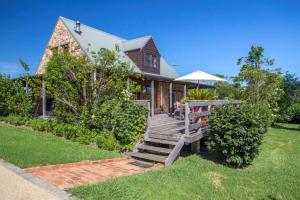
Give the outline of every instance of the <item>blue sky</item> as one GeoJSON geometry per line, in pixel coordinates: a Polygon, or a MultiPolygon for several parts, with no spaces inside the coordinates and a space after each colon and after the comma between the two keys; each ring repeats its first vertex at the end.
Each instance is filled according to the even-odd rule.
{"type": "Polygon", "coordinates": [[[300,1],[272,0],[232,1],[228,0],[184,1],[144,1],[140,0],[136,1],[127,0],[123,1],[110,0],[104,1],[61,1],[30,1],[0,0],[0,72],[15,76],[23,72],[17,59],[22,58],[30,65],[32,75],[36,69],[58,17],[63,16],[75,20],[79,20],[83,23],[110,33],[129,39],[145,35],[152,35],[161,53],[169,63],[175,65],[176,70],[183,75],[199,69],[209,73],[217,73],[232,76],[238,73],[240,67],[235,64],[238,58],[246,55],[251,45],[260,45],[264,47],[266,56],[275,59],[274,68],[280,67],[284,71],[289,71],[300,76],[300,1]]]}

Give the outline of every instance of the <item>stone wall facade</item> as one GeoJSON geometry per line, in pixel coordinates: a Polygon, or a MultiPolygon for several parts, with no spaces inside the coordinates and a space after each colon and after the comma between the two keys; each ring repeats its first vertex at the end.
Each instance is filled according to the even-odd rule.
{"type": "Polygon", "coordinates": [[[57,22],[53,32],[48,43],[43,55],[41,59],[36,73],[37,75],[41,75],[45,73],[47,65],[47,63],[53,54],[54,49],[60,51],[68,50],[69,51],[75,54],[81,54],[83,53],[78,44],[75,40],[71,34],[67,29],[61,20],[59,19],[57,22]]]}

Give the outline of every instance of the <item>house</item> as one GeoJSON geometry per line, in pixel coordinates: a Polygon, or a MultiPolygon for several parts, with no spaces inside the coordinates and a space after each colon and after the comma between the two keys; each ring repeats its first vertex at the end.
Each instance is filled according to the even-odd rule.
{"type": "MultiPolygon", "coordinates": [[[[151,114],[153,115],[157,113],[168,113],[172,112],[172,105],[177,101],[186,96],[187,89],[190,87],[195,87],[193,83],[188,84],[181,82],[174,82],[175,79],[179,77],[179,75],[171,65],[164,59],[151,36],[146,36],[128,40],[99,30],[63,17],[59,17],[44,53],[39,64],[36,74],[39,75],[43,75],[46,69],[48,61],[54,50],[71,51],[77,54],[86,54],[91,60],[92,58],[87,51],[88,47],[92,51],[98,51],[105,49],[114,50],[116,45],[118,45],[120,49],[120,59],[125,62],[134,67],[134,72],[138,74],[143,72],[144,76],[143,80],[133,77],[129,77],[142,86],[142,91],[137,94],[137,100],[151,100],[151,114]]],[[[43,82],[43,116],[45,116],[49,106],[46,102],[45,89],[45,85],[43,82]]]]}

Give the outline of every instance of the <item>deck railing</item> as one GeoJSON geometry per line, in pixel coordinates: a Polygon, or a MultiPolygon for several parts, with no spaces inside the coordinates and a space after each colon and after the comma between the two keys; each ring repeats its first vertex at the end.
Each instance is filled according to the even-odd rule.
{"type": "Polygon", "coordinates": [[[203,132],[202,129],[207,129],[206,120],[207,122],[208,117],[211,113],[211,108],[214,106],[219,106],[227,104],[239,104],[242,102],[238,100],[226,101],[228,100],[193,100],[185,103],[185,135],[190,137],[191,133],[193,133],[198,132],[196,133],[203,132]]]}

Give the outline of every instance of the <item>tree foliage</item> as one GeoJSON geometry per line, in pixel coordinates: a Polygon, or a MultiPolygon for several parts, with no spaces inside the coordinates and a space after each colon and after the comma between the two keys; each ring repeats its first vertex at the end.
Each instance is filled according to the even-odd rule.
{"type": "MultiPolygon", "coordinates": [[[[44,77],[46,84],[48,94],[54,98],[54,113],[59,121],[70,123],[80,124],[91,129],[95,129],[100,133],[112,132],[120,144],[122,150],[130,149],[135,142],[139,135],[143,133],[146,125],[146,109],[129,101],[135,98],[133,94],[139,89],[133,81],[127,81],[128,77],[133,76],[133,70],[127,63],[120,61],[117,46],[115,51],[105,50],[97,52],[90,52],[92,59],[84,55],[76,55],[66,52],[55,52],[48,63],[47,69],[44,77]]],[[[107,138],[103,136],[98,139],[98,145],[101,146],[99,142],[105,142],[107,138]]],[[[112,144],[107,144],[110,149],[112,144]]]]}
{"type": "Polygon", "coordinates": [[[82,115],[92,116],[91,112],[94,104],[97,102],[101,104],[106,101],[114,99],[121,99],[128,98],[128,94],[130,96],[132,91],[125,92],[127,84],[127,77],[132,75],[133,71],[125,62],[121,62],[118,58],[118,52],[116,51],[103,50],[98,52],[91,52],[94,62],[91,62],[87,56],[83,55],[73,55],[69,53],[58,53],[54,54],[48,63],[47,71],[44,76],[46,82],[48,94],[52,95],[54,97],[56,106],[59,110],[55,109],[57,117],[65,118],[64,113],[70,113],[78,120],[82,115]]]}
{"type": "Polygon", "coordinates": [[[260,47],[256,47],[252,46],[249,52],[247,57],[243,57],[238,60],[237,64],[242,66],[238,75],[234,79],[235,83],[239,83],[243,88],[241,91],[241,96],[250,103],[255,104],[259,103],[268,105],[272,111],[273,115],[273,119],[275,119],[279,109],[278,103],[284,93],[283,86],[283,80],[281,72],[278,69],[272,70],[267,69],[266,67],[272,66],[274,62],[274,59],[265,58],[264,53],[264,48],[260,47]]]}
{"type": "Polygon", "coordinates": [[[20,79],[16,79],[12,80],[9,76],[1,75],[0,73],[0,115],[7,115],[11,113],[23,116],[30,116],[32,113],[33,103],[31,94],[26,93],[22,84],[22,80],[20,79]]]}
{"type": "Polygon", "coordinates": [[[284,87],[283,87],[285,95],[284,94],[279,102],[279,104],[281,109],[281,113],[285,113],[288,107],[294,103],[300,103],[300,82],[299,78],[297,78],[295,74],[292,74],[288,72],[286,72],[283,77],[284,85],[284,87]]]}

